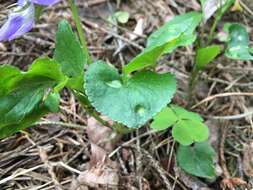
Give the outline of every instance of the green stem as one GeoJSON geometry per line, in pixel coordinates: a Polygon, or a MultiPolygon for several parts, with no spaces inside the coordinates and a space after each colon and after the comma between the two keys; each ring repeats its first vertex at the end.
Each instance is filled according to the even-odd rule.
{"type": "Polygon", "coordinates": [[[107,123],[104,119],[103,120],[100,116],[92,107],[90,104],[89,100],[88,99],[85,95],[78,93],[80,92],[73,91],[73,92],[75,96],[81,104],[84,109],[88,112],[88,114],[95,118],[98,122],[105,126],[110,127],[108,128],[112,128],[112,126],[110,126],[108,122],[107,123]]]}
{"type": "Polygon", "coordinates": [[[199,74],[199,70],[194,66],[193,70],[191,74],[189,85],[188,94],[188,98],[189,106],[192,99],[192,95],[195,88],[196,82],[199,74]]]}
{"type": "Polygon", "coordinates": [[[91,57],[90,59],[89,52],[87,47],[87,43],[86,41],[84,32],[82,28],[82,25],[81,20],[78,13],[78,9],[74,1],[76,0],[68,0],[68,1],[72,14],[77,30],[81,43],[82,44],[84,53],[87,58],[88,65],[89,64],[93,63],[92,62],[91,57]]]}
{"type": "Polygon", "coordinates": [[[217,13],[217,16],[216,16],[213,24],[211,28],[210,32],[208,36],[207,45],[209,45],[212,41],[213,40],[216,28],[219,22],[225,13],[232,5],[234,1],[232,0],[227,0],[227,2],[222,6],[221,0],[220,3],[220,7],[217,13]]]}
{"type": "Polygon", "coordinates": [[[209,45],[212,41],[214,36],[215,30],[219,21],[220,21],[221,17],[222,16],[217,16],[219,17],[216,17],[214,22],[211,28],[210,32],[208,36],[207,45],[209,45]]]}

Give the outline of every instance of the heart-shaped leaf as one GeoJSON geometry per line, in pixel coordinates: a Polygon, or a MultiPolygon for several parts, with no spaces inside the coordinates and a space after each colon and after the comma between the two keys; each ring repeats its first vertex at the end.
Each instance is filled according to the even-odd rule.
{"type": "Polygon", "coordinates": [[[181,168],[190,174],[200,177],[209,178],[214,178],[215,176],[214,161],[213,159],[215,155],[215,152],[212,147],[208,144],[204,142],[200,143],[196,143],[192,146],[184,146],[180,145],[178,150],[177,153],[177,160],[181,168]]]}
{"type": "Polygon", "coordinates": [[[251,55],[249,45],[249,37],[245,27],[239,24],[229,24],[228,27],[229,39],[227,47],[225,54],[228,58],[242,60],[253,60],[253,55],[251,55]]]}
{"type": "Polygon", "coordinates": [[[172,74],[159,74],[149,71],[143,71],[136,74],[130,78],[122,78],[121,76],[115,68],[109,66],[101,61],[99,61],[90,66],[86,74],[86,92],[90,101],[96,110],[116,121],[124,124],[130,128],[135,128],[139,127],[150,119],[164,107],[169,103],[176,89],[176,82],[172,74]]]}

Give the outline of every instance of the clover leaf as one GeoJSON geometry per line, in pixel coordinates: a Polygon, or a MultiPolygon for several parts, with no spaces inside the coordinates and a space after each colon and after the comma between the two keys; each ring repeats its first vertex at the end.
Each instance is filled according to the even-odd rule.
{"type": "Polygon", "coordinates": [[[152,122],[151,127],[155,130],[163,130],[168,128],[169,127],[173,127],[172,131],[172,135],[174,139],[183,145],[189,145],[195,142],[201,142],[207,140],[208,136],[208,127],[203,123],[203,119],[197,114],[192,112],[190,112],[178,106],[174,105],[170,105],[170,106],[165,108],[159,113],[154,117],[154,121],[152,122]]]}

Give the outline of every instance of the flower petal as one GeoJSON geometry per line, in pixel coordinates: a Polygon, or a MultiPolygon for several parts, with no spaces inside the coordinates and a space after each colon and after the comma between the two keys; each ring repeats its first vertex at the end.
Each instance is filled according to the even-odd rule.
{"type": "Polygon", "coordinates": [[[27,0],[18,0],[17,4],[20,6],[24,6],[27,2],[27,0]]]}
{"type": "Polygon", "coordinates": [[[5,41],[9,40],[10,37],[15,34],[16,31],[21,27],[23,20],[23,18],[21,16],[17,15],[10,15],[8,19],[4,25],[0,28],[0,41],[5,41]]]}
{"type": "Polygon", "coordinates": [[[8,20],[6,22],[0,29],[0,41],[5,41],[14,39],[19,37],[25,33],[30,31],[31,30],[33,25],[34,25],[34,16],[35,12],[34,5],[30,3],[29,7],[24,10],[19,11],[11,13],[9,16],[8,20]]]}
{"type": "Polygon", "coordinates": [[[42,5],[52,5],[59,2],[61,0],[30,0],[30,2],[42,5]]]}

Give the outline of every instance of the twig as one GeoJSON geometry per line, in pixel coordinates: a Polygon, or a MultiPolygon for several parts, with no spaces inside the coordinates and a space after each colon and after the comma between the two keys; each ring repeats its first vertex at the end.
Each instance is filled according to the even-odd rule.
{"type": "Polygon", "coordinates": [[[193,109],[199,106],[204,103],[212,100],[216,98],[222,97],[233,96],[253,96],[253,92],[232,92],[230,93],[224,93],[218,94],[211,96],[208,97],[198,103],[191,107],[191,109],[193,109]]]}
{"type": "Polygon", "coordinates": [[[203,116],[203,117],[211,119],[224,120],[235,120],[240,119],[253,115],[253,111],[249,111],[251,112],[247,112],[242,114],[233,115],[229,116],[203,116]]]}
{"type": "Polygon", "coordinates": [[[150,162],[152,166],[157,171],[159,175],[162,179],[162,181],[165,185],[167,190],[171,190],[172,188],[170,183],[167,177],[166,178],[167,172],[168,171],[166,171],[161,167],[159,162],[154,159],[150,154],[149,152],[142,148],[140,149],[136,147],[130,147],[136,150],[136,151],[140,153],[138,154],[142,154],[146,157],[145,158],[149,160],[149,164],[150,162]]]}
{"type": "Polygon", "coordinates": [[[245,9],[249,14],[251,14],[252,17],[253,15],[253,11],[245,4],[241,1],[240,0],[240,4],[244,10],[245,9]]]}
{"type": "Polygon", "coordinates": [[[21,176],[25,174],[38,169],[44,167],[44,164],[42,164],[37,166],[36,166],[32,168],[26,169],[20,169],[18,172],[18,170],[10,176],[7,177],[1,180],[0,181],[0,185],[12,180],[19,176],[21,176]]]}
{"type": "Polygon", "coordinates": [[[156,133],[156,131],[149,131],[136,137],[131,139],[131,140],[128,141],[124,143],[119,146],[108,155],[109,159],[110,158],[116,153],[118,152],[116,151],[119,151],[122,147],[130,145],[130,144],[139,139],[143,137],[151,134],[156,133]]]}
{"type": "Polygon", "coordinates": [[[44,125],[59,125],[65,127],[71,128],[82,129],[86,128],[87,127],[82,125],[71,123],[58,122],[54,121],[39,121],[41,122],[37,122],[34,124],[32,125],[41,125],[39,126],[44,125]]]}

